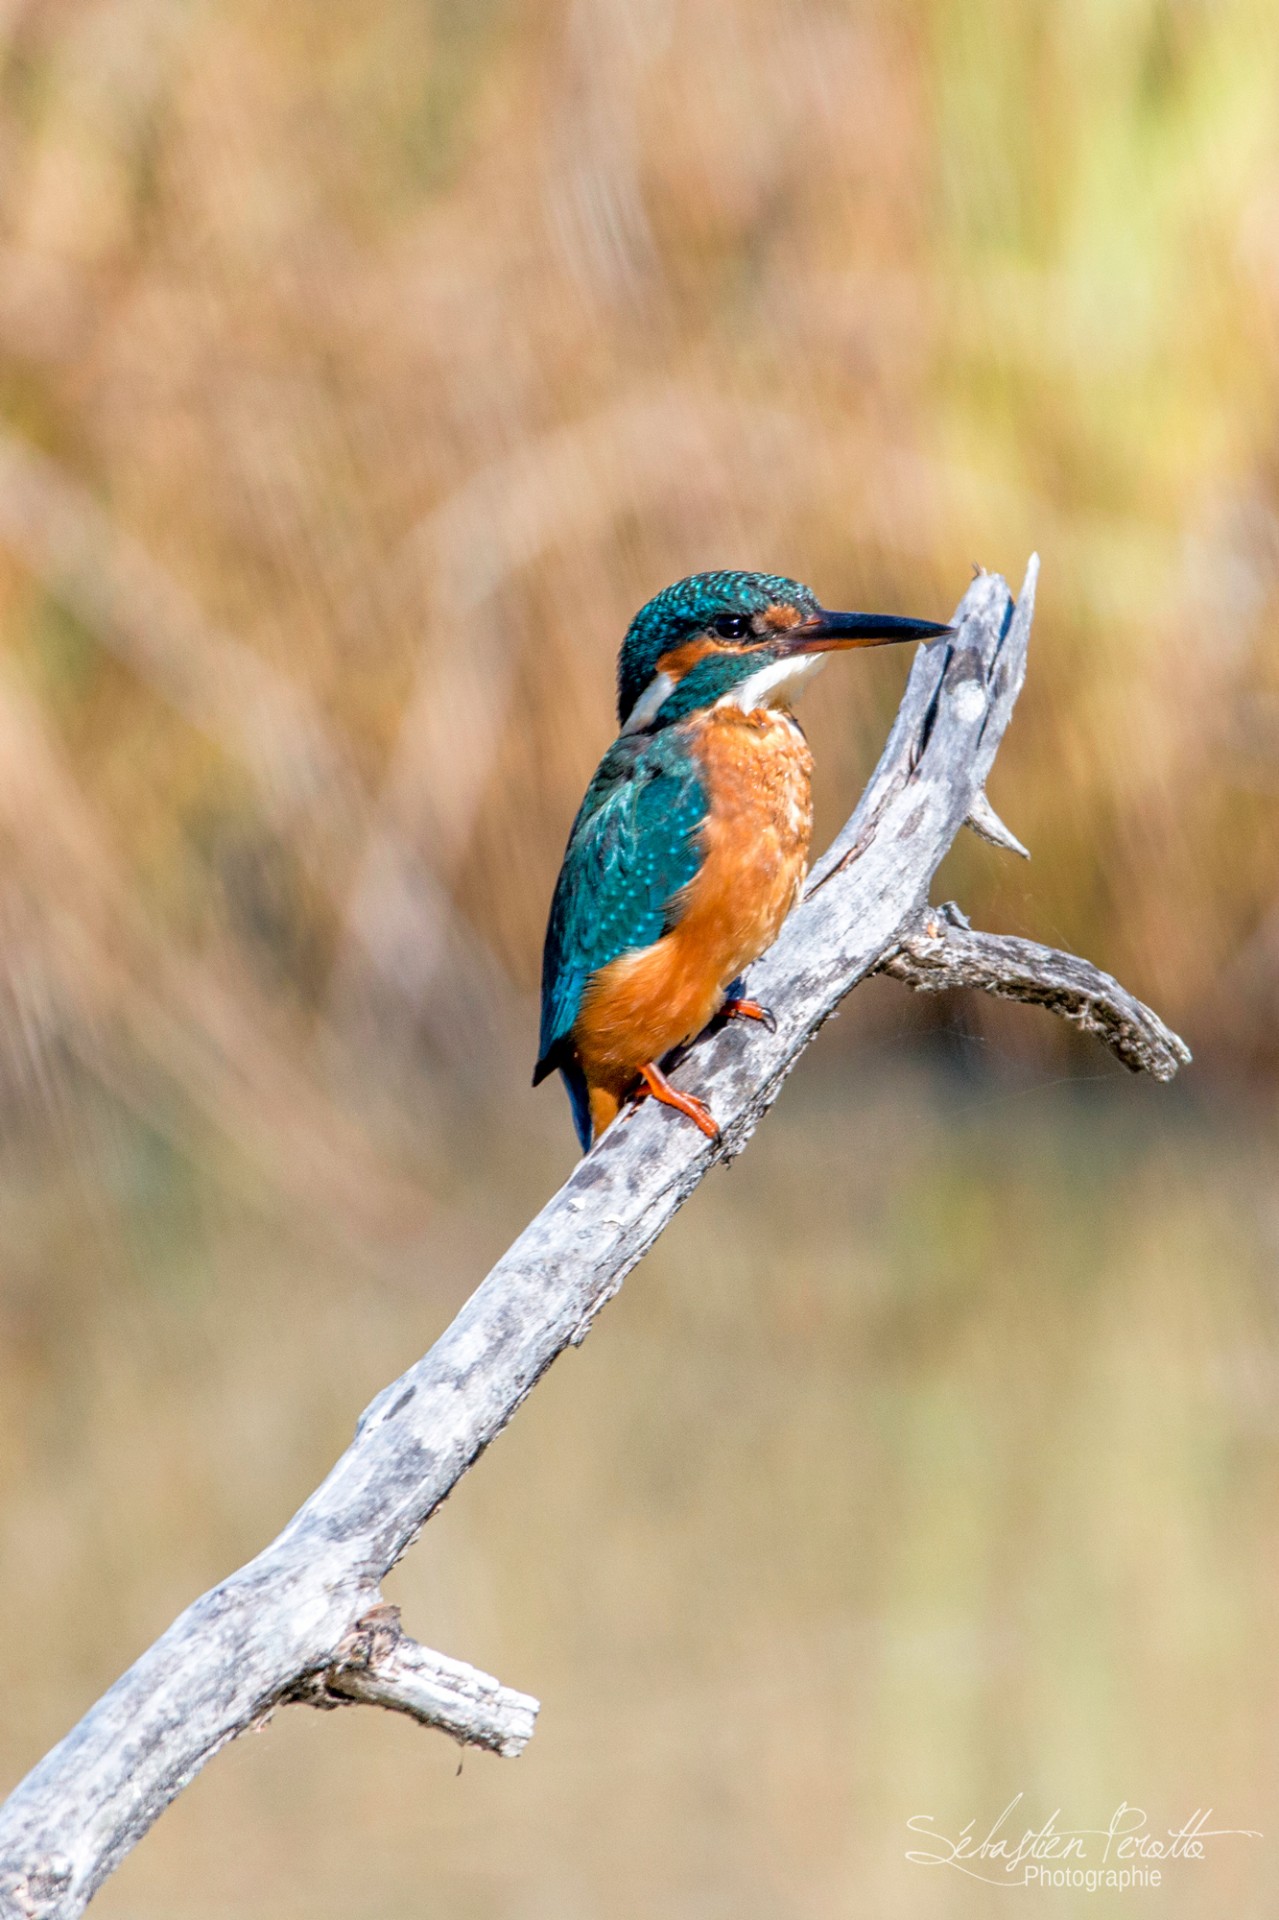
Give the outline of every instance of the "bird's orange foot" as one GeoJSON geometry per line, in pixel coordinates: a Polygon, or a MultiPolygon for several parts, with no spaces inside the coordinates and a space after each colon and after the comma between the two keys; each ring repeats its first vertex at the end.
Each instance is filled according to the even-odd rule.
{"type": "Polygon", "coordinates": [[[776,1018],[770,1009],[751,999],[742,997],[733,997],[725,1000],[721,1012],[724,1019],[745,1018],[761,1022],[770,1034],[775,1034],[777,1030],[776,1018]]]}
{"type": "Polygon", "coordinates": [[[670,1106],[687,1117],[712,1141],[719,1141],[720,1130],[708,1106],[695,1096],[675,1089],[654,1062],[640,1067],[640,1077],[644,1090],[661,1103],[670,1106]]]}

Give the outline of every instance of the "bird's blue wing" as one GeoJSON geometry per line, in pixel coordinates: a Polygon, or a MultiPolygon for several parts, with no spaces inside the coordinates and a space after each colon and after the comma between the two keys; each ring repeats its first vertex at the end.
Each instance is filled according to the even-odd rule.
{"type": "Polygon", "coordinates": [[[693,879],[701,863],[699,835],[709,807],[699,763],[682,731],[667,730],[655,735],[622,736],[607,753],[589,787],[572,830],[553,899],[544,947],[540,1054],[534,1085],[556,1066],[564,1070],[580,1131],[583,1089],[574,1097],[571,1050],[564,1045],[575,1023],[590,976],[623,953],[653,944],[672,923],[674,897],[693,879]]]}

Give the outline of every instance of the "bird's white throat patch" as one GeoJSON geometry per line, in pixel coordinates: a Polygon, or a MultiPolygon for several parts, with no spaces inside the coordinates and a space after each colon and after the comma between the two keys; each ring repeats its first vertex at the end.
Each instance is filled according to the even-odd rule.
{"type": "Polygon", "coordinates": [[[733,706],[748,712],[764,707],[789,708],[804,684],[826,664],[827,655],[823,653],[793,655],[770,663],[729,691],[716,702],[717,707],[733,706]]]}
{"type": "Polygon", "coordinates": [[[652,722],[676,685],[674,678],[665,671],[656,674],[637,700],[621,730],[622,735],[627,735],[644,729],[652,722]]]}
{"type": "MultiPolygon", "coordinates": [[[[826,664],[827,655],[819,653],[796,655],[774,661],[751,675],[715,702],[718,707],[732,706],[748,712],[764,707],[787,709],[805,683],[826,664]]],[[[663,670],[654,676],[637,700],[621,730],[623,736],[644,730],[654,721],[678,682],[663,670]]]]}

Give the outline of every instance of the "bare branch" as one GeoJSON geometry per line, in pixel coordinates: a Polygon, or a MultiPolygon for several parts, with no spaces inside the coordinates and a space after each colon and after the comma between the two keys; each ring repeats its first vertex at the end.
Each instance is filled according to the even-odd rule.
{"type": "Polygon", "coordinates": [[[964,822],[970,830],[991,844],[1029,860],[1029,851],[997,815],[984,792],[977,795],[964,822]]]}
{"type": "Polygon", "coordinates": [[[1123,988],[1115,979],[1079,957],[1026,940],[974,931],[953,902],[923,912],[879,970],[922,992],[973,987],[997,997],[1042,1006],[1097,1038],[1132,1072],[1147,1072],[1160,1081],[1168,1081],[1192,1058],[1189,1048],[1155,1013],[1123,988]]]}
{"type": "MultiPolygon", "coordinates": [[[[272,1545],[187,1610],[17,1788],[0,1812],[0,1915],[5,1920],[71,1920],[169,1802],[222,1745],[290,1699],[374,1698],[440,1723],[441,1713],[423,1708],[426,1667],[464,1692],[454,1665],[379,1639],[380,1581],[565,1346],[583,1339],[595,1317],[713,1165],[741,1150],[815,1032],[855,984],[918,940],[931,877],[979,799],[1023,681],[1037,566],[1032,560],[1017,608],[999,576],[979,574],[961,604],[955,638],[918,652],[890,739],[856,812],[818,867],[805,899],[750,977],[750,994],[774,1010],[777,1031],[739,1022],[703,1038],[676,1072],[710,1100],[723,1132],[714,1144],[653,1101],[624,1113],[497,1265],[428,1354],[372,1402],[349,1449],[272,1545]]],[[[1075,973],[1044,1003],[1101,1022],[1123,992],[1083,963],[1055,956],[1075,973]]],[[[987,962],[983,984],[1031,975],[987,962]]],[[[1169,1035],[1155,1071],[1182,1058],[1169,1035]]]]}
{"type": "Polygon", "coordinates": [[[307,1677],[291,1697],[320,1708],[358,1702],[403,1712],[424,1724],[437,1727],[459,1740],[511,1758],[520,1754],[532,1736],[540,1704],[533,1697],[502,1686],[496,1679],[469,1665],[420,1646],[401,1631],[399,1607],[384,1604],[367,1613],[338,1647],[334,1665],[322,1675],[307,1677]]]}

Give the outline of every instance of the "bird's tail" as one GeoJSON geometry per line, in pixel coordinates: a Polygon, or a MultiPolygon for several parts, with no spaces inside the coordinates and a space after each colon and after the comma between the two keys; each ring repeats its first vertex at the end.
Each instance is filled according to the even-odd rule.
{"type": "Polygon", "coordinates": [[[591,1094],[580,1061],[571,1053],[557,1063],[568,1095],[575,1128],[583,1153],[588,1151],[592,1143],[593,1131],[591,1094]]]}

